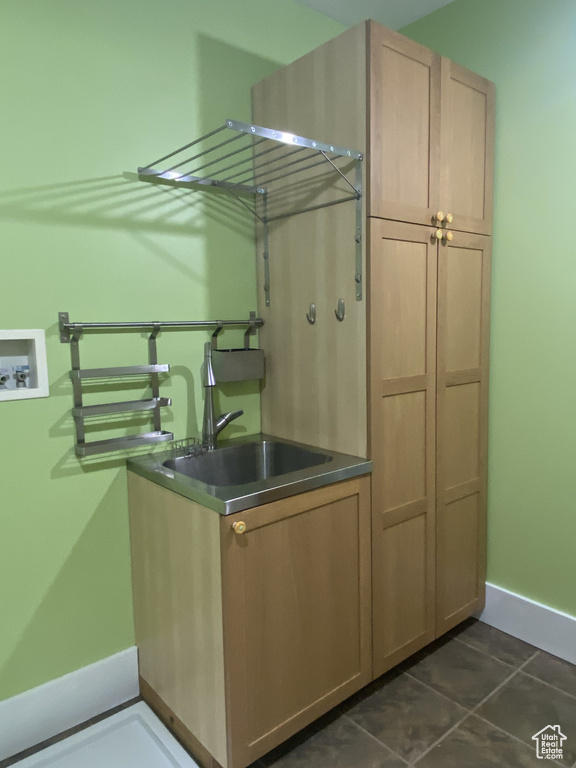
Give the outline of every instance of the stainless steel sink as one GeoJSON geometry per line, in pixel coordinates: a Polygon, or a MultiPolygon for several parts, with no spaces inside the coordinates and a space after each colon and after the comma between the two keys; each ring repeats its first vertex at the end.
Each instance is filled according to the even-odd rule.
{"type": "Polygon", "coordinates": [[[260,442],[239,444],[210,451],[199,456],[182,456],[163,462],[163,466],[212,486],[240,486],[284,475],[331,462],[332,456],[296,445],[272,440],[264,440],[260,442]]]}
{"type": "Polygon", "coordinates": [[[263,435],[258,435],[222,442],[220,447],[197,456],[188,455],[184,449],[178,453],[167,451],[133,457],[127,460],[128,469],[148,479],[221,514],[229,514],[274,501],[326,485],[368,473],[372,470],[372,462],[365,459],[263,435]]]}

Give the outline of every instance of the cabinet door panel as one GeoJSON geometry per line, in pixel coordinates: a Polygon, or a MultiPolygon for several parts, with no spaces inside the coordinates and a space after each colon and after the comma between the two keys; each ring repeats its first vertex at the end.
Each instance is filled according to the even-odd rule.
{"type": "Polygon", "coordinates": [[[434,560],[435,367],[437,245],[432,240],[433,229],[393,222],[371,220],[370,307],[371,456],[374,462],[372,485],[374,606],[373,614],[374,674],[379,675],[430,641],[434,634],[434,560]]]}
{"type": "Polygon", "coordinates": [[[373,672],[375,678],[429,642],[429,612],[427,596],[427,569],[429,532],[425,513],[420,514],[415,510],[401,515],[382,513],[374,517],[373,542],[373,556],[374,566],[373,589],[375,616],[373,632],[373,672]]]}
{"type": "MultiPolygon", "coordinates": [[[[428,242],[412,242],[387,238],[385,260],[377,258],[373,262],[372,279],[378,286],[378,295],[374,296],[385,315],[374,330],[375,337],[378,337],[379,350],[380,376],[382,381],[426,374],[426,353],[427,297],[428,277],[427,272],[428,242]],[[402,286],[411,286],[410,294],[398,288],[402,286]]],[[[379,307],[373,307],[377,313],[379,307]]]]}
{"type": "MultiPolygon", "coordinates": [[[[454,247],[449,250],[450,268],[446,273],[445,338],[445,365],[447,371],[457,371],[480,367],[482,354],[482,288],[483,250],[476,251],[464,248],[454,247]]],[[[462,235],[456,235],[457,243],[462,239],[462,235]]]]}
{"type": "Polygon", "coordinates": [[[442,447],[444,451],[443,462],[443,474],[445,481],[445,490],[479,479],[479,440],[481,397],[480,382],[447,387],[444,394],[442,432],[442,447]]]}
{"type": "Polygon", "coordinates": [[[491,233],[492,221],[493,168],[494,144],[494,87],[492,83],[444,58],[441,65],[442,69],[441,100],[442,104],[441,165],[439,205],[444,212],[453,214],[454,221],[449,225],[451,229],[487,234],[491,233]]]}
{"type": "Polygon", "coordinates": [[[437,444],[437,634],[441,634],[483,606],[485,590],[485,565],[486,477],[490,265],[490,239],[483,236],[456,232],[452,243],[440,245],[438,261],[437,444]]]}
{"type": "Polygon", "coordinates": [[[363,686],[371,677],[369,630],[370,614],[369,480],[361,479],[333,486],[235,515],[247,524],[246,533],[239,535],[232,530],[233,518],[222,518],[225,649],[232,751],[231,764],[246,765],[363,686]]]}
{"type": "Polygon", "coordinates": [[[476,610],[475,606],[478,600],[479,562],[478,542],[483,524],[480,511],[480,493],[475,493],[443,506],[437,515],[437,528],[438,558],[442,568],[437,583],[437,600],[440,614],[445,622],[457,624],[476,610]]]}
{"type": "Polygon", "coordinates": [[[370,24],[369,123],[370,134],[369,173],[369,215],[422,224],[430,224],[438,196],[439,149],[440,59],[438,55],[401,35],[374,24],[370,24]]]}
{"type": "Polygon", "coordinates": [[[383,451],[380,468],[382,476],[386,478],[380,497],[382,511],[389,511],[426,498],[426,392],[421,391],[384,397],[381,404],[381,433],[377,437],[380,443],[386,445],[386,441],[393,440],[393,450],[383,451]]]}

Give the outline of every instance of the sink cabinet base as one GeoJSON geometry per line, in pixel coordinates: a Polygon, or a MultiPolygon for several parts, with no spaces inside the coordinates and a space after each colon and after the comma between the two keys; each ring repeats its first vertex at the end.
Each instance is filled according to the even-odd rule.
{"type": "Polygon", "coordinates": [[[206,768],[244,768],[370,682],[372,675],[371,653],[370,478],[361,476],[224,517],[129,471],[130,519],[136,636],[143,697],[206,768]]]}

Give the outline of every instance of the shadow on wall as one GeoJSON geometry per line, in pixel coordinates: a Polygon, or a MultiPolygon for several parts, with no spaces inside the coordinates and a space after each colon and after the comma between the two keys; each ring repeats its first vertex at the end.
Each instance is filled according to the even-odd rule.
{"type": "MultiPolygon", "coordinates": [[[[238,204],[219,190],[201,191],[177,189],[140,182],[136,173],[127,172],[122,175],[79,180],[59,184],[17,188],[0,193],[0,217],[9,220],[31,221],[36,223],[126,230],[142,238],[142,243],[147,244],[146,234],[164,234],[205,235],[207,223],[211,221],[217,226],[225,226],[243,237],[247,235],[246,217],[238,208],[238,204]]],[[[157,255],[164,258],[169,255],[161,251],[157,255]]]]}
{"type": "MultiPolygon", "coordinates": [[[[38,589],[35,598],[21,608],[25,613],[0,667],[0,700],[58,676],[134,644],[131,612],[125,454],[105,454],[80,461],[73,452],[72,388],[68,375],[69,349],[55,348],[59,330],[55,324],[49,327],[49,340],[60,367],[51,384],[49,435],[51,447],[52,478],[64,479],[64,498],[74,498],[74,512],[87,522],[77,540],[51,578],[22,573],[20,579],[30,579],[30,591],[38,589]],[[101,486],[94,482],[75,486],[71,476],[109,470],[101,486]],[[92,508],[93,495],[108,487],[100,502],[92,508]]],[[[192,319],[220,319],[246,317],[256,306],[254,223],[243,207],[220,190],[185,191],[134,181],[135,168],[117,168],[118,175],[76,179],[63,183],[13,188],[0,194],[0,219],[43,224],[44,228],[66,226],[77,229],[80,236],[93,230],[124,232],[135,244],[125,256],[136,263],[142,254],[153,256],[154,264],[181,282],[178,311],[192,319]],[[171,235],[192,244],[178,262],[169,251],[171,235]],[[190,285],[190,296],[206,293],[201,312],[192,302],[182,303],[190,285]],[[197,270],[200,257],[209,263],[205,274],[197,270]]],[[[250,120],[250,83],[261,79],[279,65],[202,36],[198,42],[200,67],[192,74],[201,89],[201,131],[206,132],[230,117],[250,120]]],[[[186,402],[175,403],[165,422],[177,419],[189,435],[197,434],[200,417],[196,409],[202,344],[210,335],[202,331],[192,331],[180,358],[170,352],[178,334],[166,334],[166,359],[173,363],[166,387],[186,389],[186,402]]],[[[220,411],[233,409],[239,400],[241,406],[258,412],[258,383],[249,382],[221,387],[216,399],[220,411]]],[[[85,366],[124,364],[110,358],[116,353],[102,341],[97,350],[107,354],[82,357],[85,366]]],[[[129,290],[130,263],[123,264],[123,282],[106,306],[120,306],[122,289],[129,290]]],[[[158,156],[175,148],[161,146],[162,116],[158,116],[158,156]]],[[[75,298],[72,306],[53,306],[55,321],[57,311],[73,311],[81,303],[75,298]]],[[[122,317],[70,317],[74,320],[116,320],[122,317]]],[[[105,289],[107,276],[102,268],[96,289],[105,289]]],[[[235,422],[228,432],[230,437],[247,429],[235,422]]],[[[75,275],[69,285],[83,287],[87,284],[75,275]]],[[[150,293],[157,289],[151,269],[150,293]]],[[[169,310],[172,305],[167,298],[161,305],[169,310]]],[[[142,157],[143,166],[156,158],[142,157]]],[[[67,297],[68,284],[58,294],[67,297]]],[[[108,391],[97,393],[107,400],[108,391]]],[[[98,293],[90,306],[97,306],[98,293]]]]}
{"type": "Polygon", "coordinates": [[[47,668],[56,677],[129,647],[134,643],[131,611],[125,608],[131,604],[129,567],[129,536],[127,515],[118,512],[126,507],[126,474],[118,471],[100,503],[91,515],[76,543],[45,593],[39,596],[36,608],[16,642],[15,646],[0,668],[0,700],[14,695],[43,681],[47,668]],[[83,625],[78,627],[77,615],[85,617],[83,625]],[[60,670],[54,666],[54,658],[62,661],[60,670]],[[114,637],[114,644],[107,646],[107,638],[114,637]],[[63,648],[67,637],[71,638],[70,645],[63,648]],[[109,628],[112,624],[117,628],[113,633],[109,628]],[[101,557],[104,550],[108,553],[106,558],[101,557]]]}
{"type": "MultiPolygon", "coordinates": [[[[9,189],[0,194],[0,218],[51,224],[128,230],[146,247],[152,247],[145,234],[183,234],[204,236],[209,244],[211,233],[223,228],[244,238],[252,238],[253,223],[247,211],[224,191],[205,187],[199,190],[185,190],[139,182],[135,167],[117,175],[75,180],[66,183],[9,189]]],[[[258,81],[281,65],[199,34],[197,46],[200,64],[198,78],[201,89],[199,124],[201,134],[223,125],[227,117],[250,121],[250,83],[258,81]]],[[[158,125],[158,154],[171,151],[178,147],[163,147],[161,139],[163,127],[158,125]]],[[[169,259],[169,254],[155,246],[159,259],[169,259]]],[[[141,158],[142,165],[154,163],[154,158],[141,158]]]]}
{"type": "MultiPolygon", "coordinates": [[[[205,293],[203,318],[190,306],[190,319],[223,319],[248,317],[250,311],[256,309],[256,277],[253,218],[243,205],[221,189],[185,190],[140,182],[134,169],[129,169],[121,175],[81,179],[58,184],[14,188],[0,194],[0,218],[58,226],[123,231],[136,243],[135,256],[139,250],[152,255],[160,270],[163,265],[175,273],[197,293],[200,285],[205,293]],[[202,243],[202,254],[190,249],[190,259],[175,258],[165,237],[173,235],[194,238],[202,243]],[[198,266],[200,254],[207,267],[198,266]]],[[[199,34],[197,41],[200,133],[206,133],[230,118],[250,121],[250,85],[278,68],[277,64],[199,34]]],[[[172,385],[186,390],[187,411],[163,410],[163,426],[168,430],[175,421],[179,430],[187,430],[176,437],[197,436],[202,416],[196,412],[202,344],[210,336],[201,330],[190,333],[190,363],[175,356],[170,375],[162,385],[162,393],[169,397],[172,385]]],[[[75,430],[71,414],[72,392],[69,376],[67,372],[50,383],[51,396],[60,397],[63,413],[49,429],[50,438],[69,438],[70,446],[54,465],[51,477],[56,478],[123,466],[127,453],[99,455],[79,461],[73,450],[75,430]]],[[[259,382],[229,384],[215,393],[216,406],[221,412],[242,406],[247,397],[252,423],[259,417],[259,382]]],[[[113,429],[125,434],[148,430],[148,424],[142,417],[126,418],[106,418],[92,430],[93,440],[107,435],[97,433],[113,429]]],[[[114,386],[91,385],[97,402],[110,400],[106,395],[126,390],[120,399],[137,399],[150,396],[148,392],[128,392],[140,386],[132,382],[114,382],[114,386]]],[[[240,346],[243,331],[224,333],[223,346],[240,346]]],[[[241,419],[227,430],[228,438],[247,432],[241,419]]],[[[158,125],[158,157],[176,148],[162,146],[162,125],[158,125]]],[[[58,337],[58,329],[56,323],[47,330],[51,340],[58,337]]],[[[150,157],[140,159],[143,165],[155,161],[150,157]]],[[[151,447],[138,450],[147,453],[151,447]]]]}

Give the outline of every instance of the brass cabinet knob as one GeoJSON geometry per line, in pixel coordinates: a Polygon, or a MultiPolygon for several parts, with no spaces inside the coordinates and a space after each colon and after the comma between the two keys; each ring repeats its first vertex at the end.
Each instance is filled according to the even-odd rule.
{"type": "Polygon", "coordinates": [[[443,212],[441,211],[439,211],[435,216],[436,221],[441,222],[443,222],[445,218],[445,216],[443,212]]]}
{"type": "Polygon", "coordinates": [[[447,215],[446,213],[445,221],[450,224],[451,222],[452,224],[454,216],[450,213],[448,213],[447,215]]]}
{"type": "Polygon", "coordinates": [[[238,521],[233,523],[232,527],[235,533],[237,534],[241,534],[245,533],[247,527],[245,522],[241,521],[238,521]]]}
{"type": "Polygon", "coordinates": [[[454,237],[454,236],[453,232],[449,231],[447,231],[444,233],[444,237],[446,241],[452,241],[454,237]]]}
{"type": "Polygon", "coordinates": [[[437,229],[434,235],[434,237],[438,240],[442,239],[444,233],[442,229],[437,229]]]}

